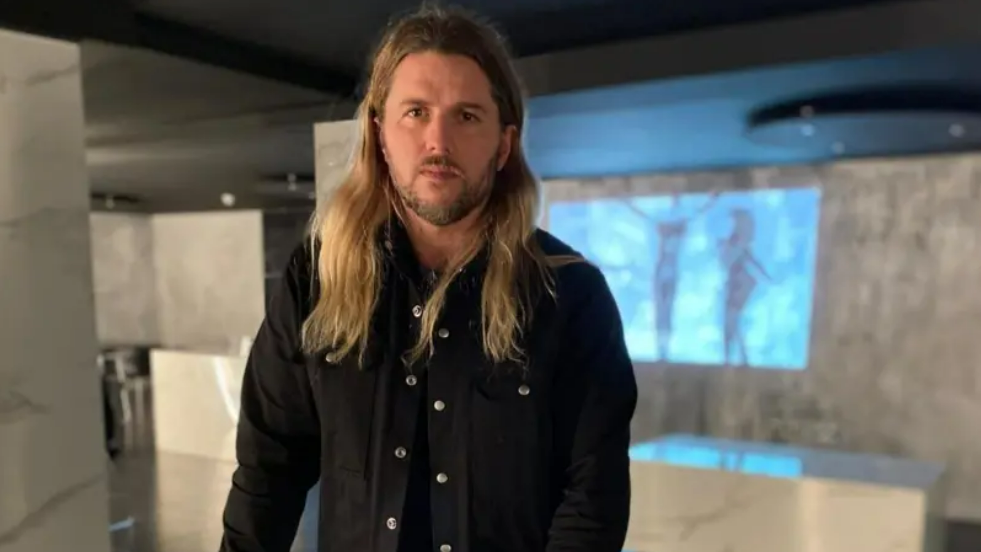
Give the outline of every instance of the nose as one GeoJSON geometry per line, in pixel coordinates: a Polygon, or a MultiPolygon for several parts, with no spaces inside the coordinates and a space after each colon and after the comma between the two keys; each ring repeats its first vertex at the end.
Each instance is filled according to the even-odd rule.
{"type": "Polygon", "coordinates": [[[425,138],[427,151],[431,154],[448,155],[451,153],[452,145],[452,123],[451,118],[444,114],[438,113],[431,116],[426,126],[425,138]]]}

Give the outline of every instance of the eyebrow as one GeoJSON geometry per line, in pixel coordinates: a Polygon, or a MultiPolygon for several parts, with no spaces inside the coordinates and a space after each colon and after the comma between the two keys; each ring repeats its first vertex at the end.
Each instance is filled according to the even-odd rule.
{"type": "MultiPolygon", "coordinates": [[[[458,109],[470,109],[487,113],[488,109],[480,103],[472,102],[458,102],[453,106],[458,109]]],[[[430,102],[416,98],[409,98],[400,102],[399,106],[425,106],[430,105],[430,102]]]]}

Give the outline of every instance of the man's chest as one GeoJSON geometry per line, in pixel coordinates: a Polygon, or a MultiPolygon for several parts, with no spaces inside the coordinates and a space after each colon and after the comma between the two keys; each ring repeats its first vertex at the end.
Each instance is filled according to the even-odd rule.
{"type": "Polygon", "coordinates": [[[400,334],[378,334],[359,368],[354,357],[334,364],[325,358],[310,358],[308,367],[323,437],[323,452],[333,466],[342,471],[367,476],[371,458],[404,455],[415,434],[420,408],[424,408],[431,442],[451,443],[467,456],[502,449],[518,453],[548,434],[552,398],[550,384],[555,372],[559,341],[555,334],[560,325],[543,314],[523,332],[521,346],[525,362],[492,363],[484,353],[479,321],[460,308],[458,317],[451,312],[439,320],[434,331],[434,344],[431,354],[419,362],[410,365],[404,361],[405,345],[414,338],[410,304],[410,317],[401,328],[390,328],[400,334]]]}

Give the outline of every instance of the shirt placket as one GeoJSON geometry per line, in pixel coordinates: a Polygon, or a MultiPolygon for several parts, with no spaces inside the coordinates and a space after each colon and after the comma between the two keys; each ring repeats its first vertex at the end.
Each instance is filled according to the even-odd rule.
{"type": "MultiPolygon", "coordinates": [[[[393,376],[396,389],[394,395],[394,413],[391,430],[385,438],[387,449],[392,451],[387,460],[392,468],[385,470],[390,476],[386,478],[395,492],[383,492],[381,509],[383,526],[380,530],[378,550],[398,550],[400,533],[403,528],[401,522],[412,465],[413,445],[417,428],[419,404],[421,397],[421,377],[417,370],[404,370],[400,361],[396,360],[393,364],[404,373],[393,376]]],[[[411,314],[406,335],[411,339],[418,334],[422,310],[418,294],[412,286],[407,286],[411,314]]],[[[404,315],[396,314],[396,320],[405,321],[404,315]]]]}
{"type": "Polygon", "coordinates": [[[464,441],[454,437],[454,424],[460,420],[460,413],[454,411],[462,406],[455,401],[454,382],[455,367],[450,365],[455,357],[453,340],[458,337],[445,326],[436,328],[435,351],[427,378],[429,399],[428,415],[431,473],[430,490],[434,545],[439,552],[453,552],[458,539],[456,534],[458,510],[456,499],[460,485],[465,483],[465,477],[456,460],[461,457],[458,447],[464,446],[464,441]]]}

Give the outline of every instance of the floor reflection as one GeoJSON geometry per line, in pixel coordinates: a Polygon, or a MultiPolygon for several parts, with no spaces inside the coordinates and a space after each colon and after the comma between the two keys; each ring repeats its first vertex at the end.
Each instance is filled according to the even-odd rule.
{"type": "MultiPolygon", "coordinates": [[[[110,467],[110,508],[113,552],[216,552],[221,538],[221,517],[235,465],[195,456],[154,452],[152,433],[152,403],[148,390],[140,406],[146,411],[132,416],[123,433],[124,451],[110,467]]],[[[301,533],[291,552],[315,552],[316,521],[305,518],[301,523],[301,533]]]]}

